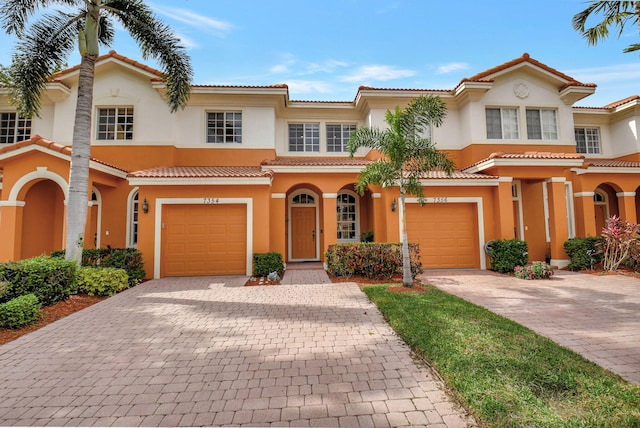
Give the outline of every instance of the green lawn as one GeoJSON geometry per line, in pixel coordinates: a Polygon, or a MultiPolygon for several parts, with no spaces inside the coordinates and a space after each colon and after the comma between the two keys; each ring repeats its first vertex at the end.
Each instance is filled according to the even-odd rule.
{"type": "Polygon", "coordinates": [[[435,367],[458,398],[484,427],[640,427],[640,386],[632,385],[579,355],[510,320],[434,288],[423,294],[388,292],[385,285],[364,287],[365,293],[375,302],[390,324],[414,351],[435,367]]]}

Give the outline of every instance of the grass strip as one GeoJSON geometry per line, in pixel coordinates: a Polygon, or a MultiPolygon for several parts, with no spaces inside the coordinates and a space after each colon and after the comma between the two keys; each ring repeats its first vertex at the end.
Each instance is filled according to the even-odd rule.
{"type": "Polygon", "coordinates": [[[364,292],[379,308],[395,331],[406,341],[413,351],[430,363],[440,374],[464,406],[486,427],[640,427],[640,386],[631,384],[572,351],[557,344],[514,322],[464,300],[431,287],[427,293],[398,293],[387,291],[388,284],[364,287],[364,292]]]}

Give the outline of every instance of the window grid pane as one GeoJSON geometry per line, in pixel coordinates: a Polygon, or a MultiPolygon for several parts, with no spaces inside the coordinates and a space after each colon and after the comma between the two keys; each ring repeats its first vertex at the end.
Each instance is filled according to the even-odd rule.
{"type": "Polygon", "coordinates": [[[31,135],[31,119],[22,117],[14,113],[0,113],[0,144],[10,144],[29,139],[31,135]]]}
{"type": "Polygon", "coordinates": [[[300,152],[320,152],[319,123],[306,123],[304,124],[289,124],[289,151],[300,152]]]}
{"type": "Polygon", "coordinates": [[[356,222],[357,218],[356,211],[356,198],[350,194],[344,193],[338,195],[337,202],[337,241],[356,241],[356,222]]]}
{"type": "Polygon", "coordinates": [[[242,112],[212,112],[207,114],[207,143],[229,143],[242,144],[242,112]]]}
{"type": "Polygon", "coordinates": [[[597,128],[575,128],[576,152],[584,154],[600,154],[599,129],[597,128]]]}
{"type": "Polygon", "coordinates": [[[327,124],[326,128],[327,130],[327,152],[347,152],[347,143],[351,134],[356,128],[356,124],[327,124]]]}
{"type": "Polygon", "coordinates": [[[527,129],[527,135],[528,139],[545,140],[557,140],[558,135],[557,128],[556,111],[549,109],[526,109],[527,129]]]}
{"type": "Polygon", "coordinates": [[[132,140],[133,138],[134,109],[131,107],[119,107],[115,108],[98,108],[98,121],[97,140],[132,140]]]}

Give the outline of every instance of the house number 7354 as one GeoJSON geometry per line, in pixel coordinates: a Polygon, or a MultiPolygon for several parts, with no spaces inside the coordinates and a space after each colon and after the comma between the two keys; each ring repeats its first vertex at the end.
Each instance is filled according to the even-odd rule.
{"type": "Polygon", "coordinates": [[[219,198],[211,198],[205,197],[203,201],[204,204],[217,204],[220,202],[219,198]]]}
{"type": "Polygon", "coordinates": [[[432,200],[428,202],[437,203],[446,203],[448,202],[447,197],[435,197],[430,199],[432,199],[432,200]]]}

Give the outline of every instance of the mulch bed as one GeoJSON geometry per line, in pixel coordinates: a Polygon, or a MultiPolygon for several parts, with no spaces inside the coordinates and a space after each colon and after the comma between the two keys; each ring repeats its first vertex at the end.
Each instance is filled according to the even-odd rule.
{"type": "Polygon", "coordinates": [[[0,345],[14,340],[28,333],[32,332],[66,316],[106,299],[108,297],[100,296],[76,295],[72,295],[67,300],[42,308],[38,317],[37,321],[33,324],[17,329],[0,329],[0,345]]]}

